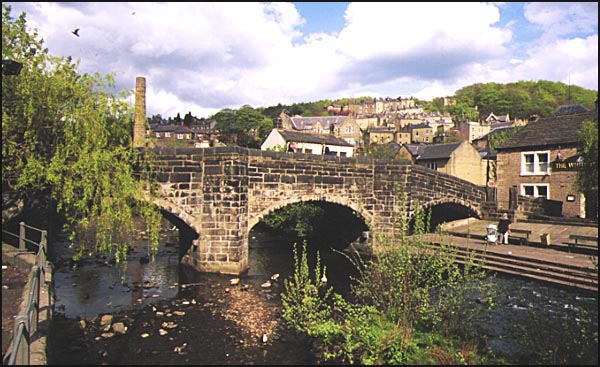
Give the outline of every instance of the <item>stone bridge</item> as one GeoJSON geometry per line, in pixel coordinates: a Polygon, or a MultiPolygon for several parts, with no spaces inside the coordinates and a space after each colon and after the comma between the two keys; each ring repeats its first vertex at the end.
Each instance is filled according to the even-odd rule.
{"type": "Polygon", "coordinates": [[[183,249],[181,261],[200,271],[239,274],[248,269],[248,236],[250,231],[265,215],[284,206],[303,201],[323,201],[348,207],[360,215],[372,232],[384,235],[392,233],[394,213],[402,213],[407,219],[413,215],[416,201],[424,208],[447,203],[457,204],[467,208],[474,216],[481,217],[485,194],[485,188],[452,176],[412,164],[406,160],[383,161],[360,157],[354,158],[256,150],[237,147],[216,147],[212,148],[155,148],[151,150],[154,160],[155,177],[160,185],[159,193],[153,200],[167,216],[173,218],[180,229],[192,234],[190,248],[183,249]],[[408,193],[406,208],[398,208],[400,191],[408,193]]]}

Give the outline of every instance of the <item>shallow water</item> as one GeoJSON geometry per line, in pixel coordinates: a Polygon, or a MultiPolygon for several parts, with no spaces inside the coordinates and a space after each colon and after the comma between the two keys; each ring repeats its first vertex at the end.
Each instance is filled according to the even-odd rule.
{"type": "MultiPolygon", "coordinates": [[[[239,277],[240,283],[234,286],[230,282],[235,276],[199,273],[179,268],[176,232],[166,232],[155,262],[145,263],[146,249],[143,240],[133,247],[125,273],[105,265],[101,257],[75,270],[60,266],[55,273],[57,315],[66,319],[92,321],[96,315],[126,313],[124,319],[131,326],[126,339],[122,341],[103,339],[101,346],[95,346],[99,359],[89,359],[89,353],[71,353],[70,359],[56,361],[63,363],[78,363],[77,358],[84,358],[83,363],[146,363],[150,364],[175,363],[205,364],[222,363],[313,364],[317,360],[307,340],[285,329],[281,317],[281,292],[284,288],[283,280],[293,274],[293,258],[292,245],[289,241],[253,231],[250,236],[249,253],[250,270],[239,277]],[[179,328],[177,333],[170,333],[167,339],[156,336],[156,328],[149,327],[161,320],[155,313],[162,310],[167,313],[176,310],[188,313],[178,319],[179,328]],[[279,274],[279,280],[267,288],[260,287],[274,274],[279,274]],[[185,343],[186,353],[171,355],[173,350],[185,343]],[[263,335],[268,335],[269,343],[258,342],[263,335]],[[138,336],[145,332],[153,336],[143,340],[138,336]],[[248,285],[248,291],[242,291],[241,285],[248,285]],[[140,352],[132,355],[131,350],[140,352]]],[[[498,275],[493,279],[499,290],[492,313],[477,321],[482,333],[488,337],[492,346],[497,353],[509,355],[526,354],[527,350],[508,335],[516,324],[524,325],[531,320],[531,309],[563,319],[569,315],[590,314],[597,330],[597,296],[583,295],[579,292],[512,277],[498,275]]],[[[356,274],[347,258],[334,251],[320,251],[321,264],[326,266],[329,284],[340,294],[349,290],[349,276],[356,274]]],[[[315,260],[311,258],[311,269],[315,260]]]]}

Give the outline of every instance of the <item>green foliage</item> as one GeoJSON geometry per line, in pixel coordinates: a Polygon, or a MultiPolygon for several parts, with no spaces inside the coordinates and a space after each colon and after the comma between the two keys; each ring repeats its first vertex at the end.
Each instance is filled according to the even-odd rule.
{"type": "Polygon", "coordinates": [[[576,184],[579,190],[586,194],[586,200],[588,200],[592,203],[597,203],[598,197],[598,133],[599,129],[597,119],[593,121],[584,121],[582,126],[578,134],[578,139],[579,145],[578,151],[587,167],[585,171],[579,171],[576,178],[576,184]]]}
{"type": "Polygon", "coordinates": [[[132,217],[139,212],[145,218],[152,240],[151,249],[157,246],[156,212],[153,207],[138,203],[143,199],[143,185],[133,174],[133,168],[142,158],[132,146],[133,122],[133,108],[124,101],[131,91],[113,92],[114,84],[113,75],[108,75],[103,78],[98,75],[79,74],[77,70],[78,63],[72,63],[70,58],[51,57],[35,30],[28,32],[24,13],[12,20],[9,6],[2,4],[2,58],[15,60],[24,64],[20,76],[2,77],[2,115],[3,189],[27,202],[49,197],[55,201],[58,211],[63,214],[75,240],[75,234],[91,230],[96,234],[91,244],[79,239],[79,256],[90,255],[97,251],[114,254],[117,262],[126,260],[128,239],[133,227],[132,217]]]}
{"type": "Polygon", "coordinates": [[[266,148],[267,151],[273,151],[282,152],[286,152],[287,149],[286,146],[281,145],[277,145],[270,148],[266,148]]]}
{"type": "MultiPolygon", "coordinates": [[[[422,236],[429,231],[429,213],[421,209],[417,201],[413,204],[416,209],[413,218],[412,235],[409,235],[409,224],[403,213],[408,204],[406,195],[400,193],[391,238],[380,240],[374,249],[375,258],[367,261],[359,256],[348,258],[360,272],[351,286],[352,295],[356,302],[351,303],[338,294],[333,294],[329,304],[324,303],[329,296],[320,301],[314,299],[318,281],[311,282],[306,259],[296,260],[294,282],[286,285],[286,291],[281,295],[284,300],[284,316],[289,325],[319,339],[324,345],[326,358],[355,364],[421,364],[436,361],[449,361],[453,363],[465,363],[478,360],[474,356],[478,350],[472,323],[479,313],[467,304],[476,295],[484,295],[491,300],[492,286],[481,281],[486,276],[480,266],[475,266],[468,258],[464,267],[454,263],[453,250],[444,246],[438,249],[428,247],[422,236]]],[[[395,192],[402,192],[399,184],[395,192]]],[[[494,302],[488,302],[490,308],[494,302]]]]}
{"type": "Polygon", "coordinates": [[[397,158],[399,150],[395,147],[389,144],[372,144],[367,147],[366,152],[367,156],[375,159],[390,160],[397,158]]]}
{"type": "Polygon", "coordinates": [[[490,146],[495,150],[505,141],[509,139],[519,131],[523,128],[522,124],[521,126],[515,126],[511,128],[504,129],[492,132],[489,136],[490,146]]]}
{"type": "Polygon", "coordinates": [[[594,109],[597,96],[597,91],[587,89],[572,85],[568,85],[563,83],[540,80],[541,81],[522,81],[504,84],[494,83],[479,83],[464,87],[455,92],[454,96],[458,105],[462,104],[472,107],[478,106],[479,112],[479,118],[484,119],[492,112],[497,115],[510,114],[511,118],[519,118],[528,119],[531,115],[536,114],[541,117],[550,117],[562,105],[578,103],[590,109],[594,109]]]}
{"type": "Polygon", "coordinates": [[[261,144],[274,127],[272,119],[264,116],[261,111],[253,108],[247,105],[243,105],[239,110],[225,109],[221,110],[210,118],[216,121],[215,127],[223,136],[230,137],[231,143],[251,148],[259,148],[261,144]]]}
{"type": "Polygon", "coordinates": [[[319,335],[326,330],[323,324],[327,324],[327,320],[331,313],[331,307],[327,302],[331,297],[332,289],[326,284],[326,268],[321,269],[320,262],[320,256],[317,251],[315,269],[312,276],[309,268],[307,254],[307,244],[304,242],[302,254],[298,256],[297,244],[293,244],[295,273],[292,280],[284,279],[285,293],[281,294],[283,306],[284,306],[283,317],[291,326],[300,331],[308,333],[310,335],[319,335]]]}
{"type": "Polygon", "coordinates": [[[325,214],[325,210],[309,202],[300,202],[292,205],[289,205],[270,213],[261,220],[266,226],[272,230],[276,230],[290,235],[294,235],[298,238],[305,239],[312,236],[315,230],[314,223],[321,221],[325,214]]]}

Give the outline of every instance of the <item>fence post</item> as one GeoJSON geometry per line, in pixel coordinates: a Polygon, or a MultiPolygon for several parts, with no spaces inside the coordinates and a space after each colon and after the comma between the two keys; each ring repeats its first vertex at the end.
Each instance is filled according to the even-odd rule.
{"type": "Polygon", "coordinates": [[[42,267],[44,272],[46,271],[45,266],[45,265],[47,258],[47,231],[42,229],[38,252],[39,254],[39,263],[38,265],[42,267]]]}
{"type": "Polygon", "coordinates": [[[26,231],[24,222],[20,222],[19,244],[19,250],[23,251],[26,249],[25,246],[26,231]]]}
{"type": "Polygon", "coordinates": [[[11,356],[9,360],[9,364],[30,365],[30,329],[29,319],[26,314],[16,315],[13,336],[13,347],[11,356]],[[23,325],[19,334],[20,325],[23,325]]]}

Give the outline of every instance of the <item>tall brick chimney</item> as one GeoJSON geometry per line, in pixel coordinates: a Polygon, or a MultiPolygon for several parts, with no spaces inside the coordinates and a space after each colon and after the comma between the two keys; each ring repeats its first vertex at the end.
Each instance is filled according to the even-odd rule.
{"type": "Polygon", "coordinates": [[[145,147],[146,123],[146,81],[144,77],[136,77],[135,101],[134,118],[133,144],[134,148],[141,147],[145,147]]]}

